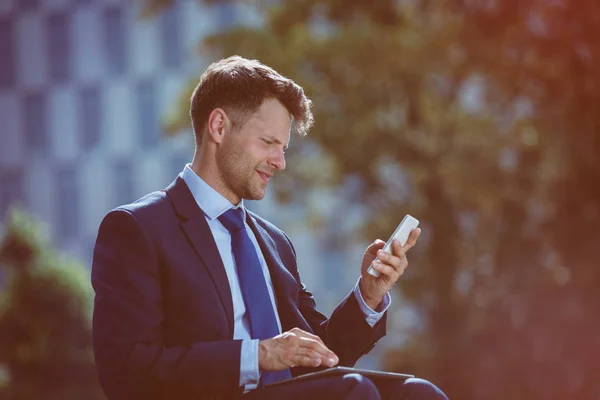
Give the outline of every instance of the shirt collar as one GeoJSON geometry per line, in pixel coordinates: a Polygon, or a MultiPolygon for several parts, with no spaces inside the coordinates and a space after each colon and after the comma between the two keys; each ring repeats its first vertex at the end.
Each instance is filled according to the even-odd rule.
{"type": "Polygon", "coordinates": [[[200,208],[210,220],[216,219],[231,208],[242,208],[244,222],[246,217],[246,211],[243,203],[243,199],[236,205],[234,205],[222,195],[213,188],[201,178],[191,169],[190,164],[187,164],[181,174],[182,179],[184,180],[191,192],[196,202],[200,208]]]}

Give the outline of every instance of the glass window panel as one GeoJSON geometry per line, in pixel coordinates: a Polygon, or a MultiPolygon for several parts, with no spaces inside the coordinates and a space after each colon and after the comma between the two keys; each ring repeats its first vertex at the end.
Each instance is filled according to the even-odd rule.
{"type": "Polygon", "coordinates": [[[75,166],[62,167],[57,173],[56,186],[57,225],[57,232],[59,236],[59,240],[69,239],[75,237],[78,233],[79,216],[80,208],[80,194],[77,179],[77,170],[75,166]]]}
{"type": "Polygon", "coordinates": [[[15,73],[15,51],[13,29],[13,25],[10,19],[6,18],[0,18],[0,60],[2,60],[0,63],[0,89],[9,88],[15,85],[16,74],[15,73]]]}
{"type": "Polygon", "coordinates": [[[237,25],[238,19],[237,11],[235,4],[228,2],[222,2],[214,5],[215,9],[214,10],[216,19],[215,23],[219,31],[225,31],[237,25]]]}
{"type": "Polygon", "coordinates": [[[111,74],[115,75],[119,75],[124,73],[126,69],[126,47],[125,16],[123,12],[123,8],[118,6],[114,6],[107,8],[104,12],[104,39],[105,51],[108,64],[108,68],[111,74]]]}
{"type": "Polygon", "coordinates": [[[38,7],[40,3],[40,0],[14,0],[17,5],[23,10],[32,10],[38,7]]]}
{"type": "Polygon", "coordinates": [[[55,14],[47,18],[47,59],[49,63],[49,75],[52,80],[60,82],[64,82],[68,80],[70,75],[70,69],[71,43],[69,35],[70,25],[70,21],[66,14],[55,14]]]}
{"type": "Polygon", "coordinates": [[[45,96],[41,93],[37,92],[26,94],[23,100],[23,107],[22,122],[26,139],[25,141],[27,148],[36,153],[45,153],[48,147],[47,128],[47,105],[45,96]]]}
{"type": "Polygon", "coordinates": [[[181,64],[182,58],[181,23],[180,13],[181,9],[176,1],[175,3],[166,9],[161,16],[161,28],[163,64],[167,67],[172,68],[176,68],[181,64]]]}
{"type": "Polygon", "coordinates": [[[23,173],[22,169],[12,168],[10,169],[0,169],[0,221],[4,221],[11,206],[15,205],[15,203],[24,202],[23,179],[23,173]]]}
{"type": "Polygon", "coordinates": [[[193,154],[188,154],[176,153],[171,156],[170,161],[170,168],[169,183],[177,177],[185,168],[186,164],[191,163],[192,158],[193,154]]]}
{"type": "Polygon", "coordinates": [[[80,91],[78,104],[79,108],[79,123],[80,134],[82,137],[82,145],[85,150],[90,150],[99,142],[101,131],[102,115],[101,104],[102,104],[100,96],[101,92],[98,87],[94,86],[84,88],[80,91]]]}
{"type": "Polygon", "coordinates": [[[131,160],[121,160],[116,162],[113,168],[114,194],[117,205],[129,204],[135,200],[134,195],[135,197],[133,174],[133,166],[131,160]]]}
{"type": "Polygon", "coordinates": [[[160,123],[156,95],[156,87],[153,81],[146,80],[139,83],[136,88],[137,123],[139,131],[138,132],[141,146],[145,148],[153,148],[158,144],[160,137],[160,123]]]}

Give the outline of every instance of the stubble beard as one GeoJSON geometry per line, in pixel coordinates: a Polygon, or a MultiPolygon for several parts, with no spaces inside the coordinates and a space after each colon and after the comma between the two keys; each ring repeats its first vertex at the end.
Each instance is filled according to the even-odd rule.
{"type": "Polygon", "coordinates": [[[223,147],[220,155],[217,159],[217,165],[220,171],[224,184],[228,190],[232,192],[241,199],[254,200],[260,200],[264,198],[265,188],[257,173],[256,168],[241,148],[233,143],[229,143],[223,147]]]}

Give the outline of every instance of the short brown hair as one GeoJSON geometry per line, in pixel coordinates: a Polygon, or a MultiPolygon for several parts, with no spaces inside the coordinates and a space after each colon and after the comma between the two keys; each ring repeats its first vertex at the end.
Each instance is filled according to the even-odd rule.
{"type": "Polygon", "coordinates": [[[265,100],[271,98],[279,100],[286,108],[293,118],[293,129],[303,137],[307,134],[314,121],[313,115],[310,109],[312,102],[305,95],[302,87],[257,60],[249,60],[239,56],[232,56],[211,64],[203,74],[191,97],[190,115],[197,143],[199,144],[210,114],[216,108],[223,108],[231,118],[234,128],[242,126],[258,109],[265,100]]]}

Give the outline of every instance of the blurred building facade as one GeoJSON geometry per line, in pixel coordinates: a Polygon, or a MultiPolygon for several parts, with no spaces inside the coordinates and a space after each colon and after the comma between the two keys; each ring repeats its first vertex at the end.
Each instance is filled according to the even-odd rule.
{"type": "Polygon", "coordinates": [[[191,76],[198,75],[200,57],[192,57],[198,38],[217,29],[223,20],[234,20],[236,15],[233,7],[201,7],[194,1],[182,1],[151,19],[140,19],[140,2],[105,0],[2,0],[0,8],[0,119],[2,123],[2,141],[0,149],[0,211],[3,217],[11,203],[20,202],[47,223],[56,244],[83,257],[88,255],[101,217],[108,210],[120,204],[131,202],[143,194],[166,186],[194,153],[190,134],[174,142],[163,138],[161,120],[191,76]]]}
{"type": "MultiPolygon", "coordinates": [[[[181,0],[149,19],[140,19],[140,2],[113,0],[1,0],[0,5],[0,220],[4,219],[12,206],[20,205],[45,223],[53,244],[89,265],[98,226],[103,216],[112,208],[133,201],[147,193],[166,187],[191,159],[193,152],[192,132],[165,140],[161,126],[162,119],[191,79],[196,79],[212,60],[204,60],[195,49],[203,36],[239,23],[254,23],[257,15],[239,5],[223,4],[208,6],[193,0],[181,0]]],[[[300,270],[306,284],[315,295],[322,311],[329,313],[354,284],[357,278],[362,246],[338,244],[325,240],[329,227],[317,234],[305,224],[306,207],[298,204],[280,206],[270,192],[262,202],[250,202],[249,207],[281,227],[291,236],[299,255],[300,270]]],[[[379,351],[361,361],[363,366],[375,367],[379,351]]]]}

